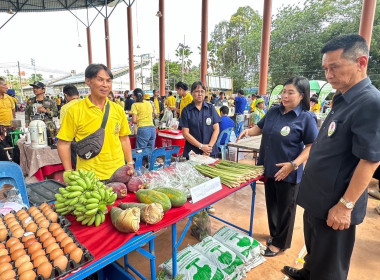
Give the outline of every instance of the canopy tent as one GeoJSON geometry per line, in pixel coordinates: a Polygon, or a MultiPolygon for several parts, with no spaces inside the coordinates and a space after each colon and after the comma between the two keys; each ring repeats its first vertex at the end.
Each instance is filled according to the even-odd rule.
{"type": "Polygon", "coordinates": [[[315,94],[313,93],[319,94],[319,93],[321,89],[326,83],[326,81],[316,80],[311,80],[309,81],[310,87],[310,95],[315,94]]]}

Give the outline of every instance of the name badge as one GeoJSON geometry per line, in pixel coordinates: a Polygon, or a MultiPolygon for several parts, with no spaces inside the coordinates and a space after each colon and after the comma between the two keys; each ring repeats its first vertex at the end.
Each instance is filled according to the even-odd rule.
{"type": "Polygon", "coordinates": [[[206,120],[206,124],[209,125],[211,125],[211,118],[208,117],[206,120]]]}
{"type": "Polygon", "coordinates": [[[333,135],[335,133],[336,129],[336,122],[334,121],[332,121],[329,126],[328,129],[328,135],[329,137],[333,135]]]}
{"type": "Polygon", "coordinates": [[[288,126],[284,126],[281,130],[280,132],[282,136],[288,136],[290,132],[290,127],[288,126]]]}

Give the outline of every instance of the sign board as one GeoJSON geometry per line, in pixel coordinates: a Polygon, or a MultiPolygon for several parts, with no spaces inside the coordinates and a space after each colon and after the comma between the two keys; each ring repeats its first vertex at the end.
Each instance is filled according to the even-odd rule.
{"type": "Polygon", "coordinates": [[[222,189],[221,180],[220,182],[220,177],[216,177],[199,185],[191,188],[189,189],[191,196],[192,200],[189,202],[194,203],[195,203],[205,198],[222,189]]]}
{"type": "Polygon", "coordinates": [[[333,89],[331,84],[329,83],[325,83],[327,84],[324,84],[320,91],[318,99],[318,102],[321,103],[323,102],[333,89]]]}
{"type": "Polygon", "coordinates": [[[282,92],[283,88],[283,85],[277,85],[273,90],[270,96],[268,107],[268,111],[269,109],[273,103],[278,97],[278,95],[282,92]]]}

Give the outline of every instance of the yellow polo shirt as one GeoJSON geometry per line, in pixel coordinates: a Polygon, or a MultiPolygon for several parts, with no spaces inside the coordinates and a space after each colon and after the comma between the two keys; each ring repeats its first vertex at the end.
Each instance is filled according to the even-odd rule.
{"type": "Polygon", "coordinates": [[[154,104],[158,113],[159,114],[160,114],[160,110],[158,98],[154,98],[154,104]]]}
{"type": "Polygon", "coordinates": [[[193,98],[191,94],[189,93],[187,93],[187,95],[181,99],[180,108],[180,116],[181,114],[181,113],[183,109],[184,108],[193,101],[193,98]]]}
{"type": "Polygon", "coordinates": [[[167,106],[170,107],[175,107],[176,105],[176,98],[173,96],[169,96],[167,99],[167,106]]]}
{"type": "Polygon", "coordinates": [[[137,115],[137,126],[140,127],[153,126],[153,116],[152,118],[153,111],[152,104],[148,101],[143,100],[143,102],[136,102],[132,104],[131,111],[132,116],[133,114],[137,115]]]}
{"type": "MultiPolygon", "coordinates": [[[[93,170],[100,180],[104,180],[109,179],[116,170],[125,164],[124,155],[119,137],[128,135],[131,133],[125,113],[119,105],[106,99],[106,104],[110,103],[110,109],[107,123],[105,129],[105,138],[101,152],[94,158],[87,160],[77,157],[77,164],[76,169],[93,170]]],[[[99,107],[94,105],[87,96],[85,99],[79,101],[67,110],[66,116],[64,117],[61,128],[57,136],[60,140],[71,141],[75,138],[76,141],[79,141],[100,128],[102,122],[105,109],[102,112],[99,107]]]]}
{"type": "Polygon", "coordinates": [[[0,98],[0,125],[6,126],[10,126],[13,119],[13,114],[12,110],[16,109],[15,108],[15,104],[12,98],[8,94],[4,94],[3,98],[0,98]]]}
{"type": "Polygon", "coordinates": [[[74,99],[72,100],[61,107],[60,114],[60,124],[62,125],[63,120],[66,114],[67,110],[79,101],[81,100],[79,99],[74,99]]]}

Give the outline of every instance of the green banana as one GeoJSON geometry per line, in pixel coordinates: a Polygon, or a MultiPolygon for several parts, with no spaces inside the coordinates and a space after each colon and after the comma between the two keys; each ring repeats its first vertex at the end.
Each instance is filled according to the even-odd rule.
{"type": "Polygon", "coordinates": [[[103,213],[99,214],[101,215],[101,222],[102,224],[105,220],[105,214],[103,213]]]}
{"type": "Polygon", "coordinates": [[[98,227],[101,223],[102,217],[101,219],[101,214],[97,213],[95,216],[95,226],[98,227]]]}
{"type": "Polygon", "coordinates": [[[76,185],[74,186],[67,186],[66,189],[67,190],[71,192],[78,191],[84,192],[82,191],[85,189],[80,186],[76,185]]]}
{"type": "Polygon", "coordinates": [[[59,191],[61,194],[67,194],[68,192],[65,188],[61,187],[60,186],[59,191]]]}
{"type": "Polygon", "coordinates": [[[89,216],[95,215],[98,210],[98,208],[94,208],[94,209],[89,210],[84,213],[89,216]]]}
{"type": "Polygon", "coordinates": [[[111,205],[112,204],[116,201],[117,197],[117,195],[118,194],[114,193],[110,196],[109,200],[107,200],[107,205],[111,205]]]}
{"type": "Polygon", "coordinates": [[[87,189],[91,189],[92,188],[92,184],[90,178],[89,177],[85,177],[84,179],[86,186],[87,189]]]}
{"type": "Polygon", "coordinates": [[[99,201],[97,198],[89,198],[91,199],[87,199],[87,202],[88,204],[97,203],[98,205],[99,201]]]}
{"type": "Polygon", "coordinates": [[[104,211],[108,208],[106,206],[105,203],[101,202],[99,205],[99,210],[104,211]]]}
{"type": "Polygon", "coordinates": [[[90,216],[85,216],[86,218],[82,220],[82,224],[81,222],[82,225],[86,225],[92,217],[90,216]]]}
{"type": "Polygon", "coordinates": [[[64,202],[65,200],[65,199],[61,194],[57,193],[56,195],[55,193],[55,197],[58,202],[64,202]]]}
{"type": "Polygon", "coordinates": [[[92,180],[95,176],[96,175],[94,171],[93,170],[89,170],[91,171],[88,171],[87,176],[92,180]]]}
{"type": "Polygon", "coordinates": [[[105,195],[104,200],[107,201],[108,201],[109,197],[110,197],[110,193],[106,190],[105,191],[105,195]]]}
{"type": "Polygon", "coordinates": [[[80,176],[74,175],[70,175],[69,178],[71,181],[77,181],[75,180],[82,178],[80,176]]]}
{"type": "Polygon", "coordinates": [[[62,202],[56,202],[55,205],[56,210],[57,209],[66,207],[66,205],[62,202]]]}
{"type": "Polygon", "coordinates": [[[66,206],[70,204],[74,198],[69,198],[71,199],[66,199],[64,203],[65,206],[66,204],[66,206]]]}
{"type": "Polygon", "coordinates": [[[80,222],[84,220],[87,216],[85,215],[79,215],[81,216],[77,216],[76,219],[79,223],[80,222]]]}
{"type": "Polygon", "coordinates": [[[69,204],[70,206],[74,206],[79,202],[79,198],[77,197],[73,199],[69,204]]]}
{"type": "Polygon", "coordinates": [[[73,214],[77,216],[77,217],[83,215],[84,213],[82,211],[74,210],[73,214]]]}
{"type": "Polygon", "coordinates": [[[106,199],[105,198],[105,190],[101,188],[99,188],[98,191],[100,195],[102,200],[106,199]]]}
{"type": "Polygon", "coordinates": [[[77,171],[71,171],[71,175],[81,176],[79,175],[81,174],[77,171]]]}
{"type": "Polygon", "coordinates": [[[70,181],[69,186],[75,186],[79,184],[74,180],[72,181],[70,181]]]}
{"type": "Polygon", "coordinates": [[[76,185],[78,185],[84,189],[87,189],[87,186],[85,180],[79,177],[77,177],[79,178],[74,181],[78,184],[76,185]]]}
{"type": "Polygon", "coordinates": [[[75,192],[71,192],[67,194],[67,198],[74,198],[81,195],[83,193],[80,191],[73,191],[75,192]]]}
{"type": "Polygon", "coordinates": [[[90,226],[95,222],[96,216],[97,215],[93,215],[87,224],[89,226],[90,226]]]}
{"type": "Polygon", "coordinates": [[[86,205],[86,209],[91,210],[89,209],[94,209],[99,207],[99,204],[98,203],[94,203],[92,204],[88,204],[86,205]]]}
{"type": "Polygon", "coordinates": [[[96,191],[92,191],[91,194],[92,197],[98,199],[100,202],[101,198],[100,194],[96,191]]]}

